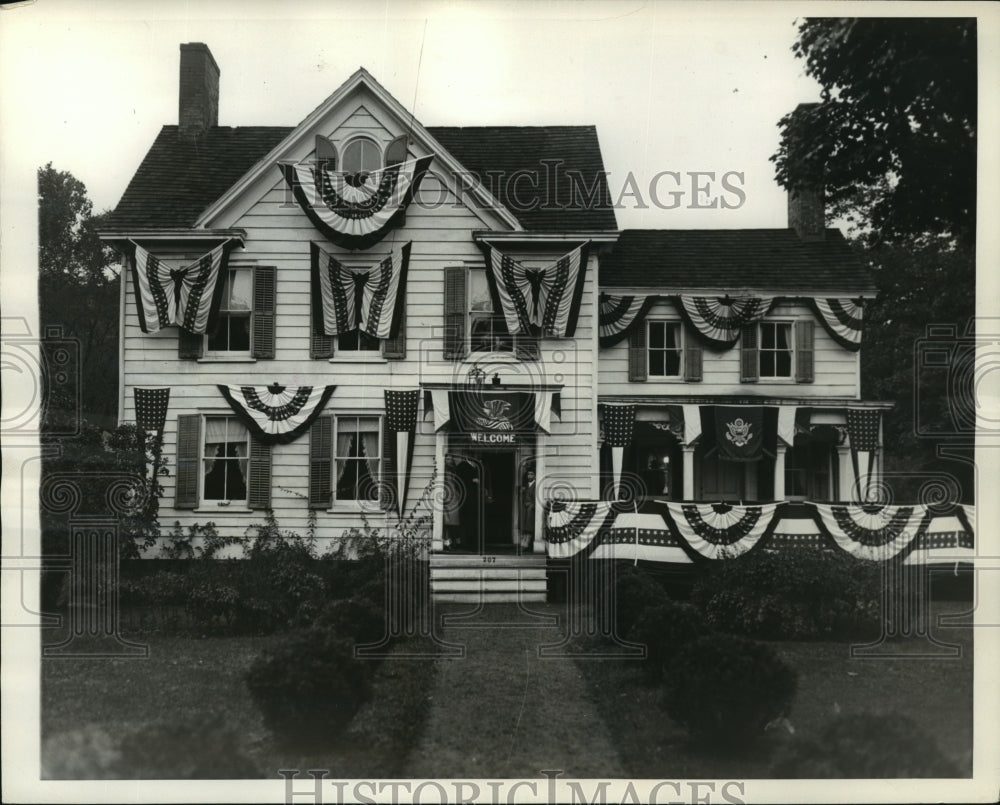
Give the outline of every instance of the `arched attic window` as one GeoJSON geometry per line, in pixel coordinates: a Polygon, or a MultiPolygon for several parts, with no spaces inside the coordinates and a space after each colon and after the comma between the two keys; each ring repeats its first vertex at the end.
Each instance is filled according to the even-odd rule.
{"type": "Polygon", "coordinates": [[[341,168],[346,173],[376,172],[382,168],[382,150],[374,140],[368,137],[361,136],[353,139],[344,147],[341,168]]]}

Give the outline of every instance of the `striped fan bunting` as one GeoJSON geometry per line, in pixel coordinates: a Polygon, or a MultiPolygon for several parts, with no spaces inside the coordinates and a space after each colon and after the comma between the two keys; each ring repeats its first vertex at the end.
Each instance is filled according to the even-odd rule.
{"type": "Polygon", "coordinates": [[[714,560],[734,558],[752,550],[766,533],[773,529],[777,522],[778,503],[768,503],[751,506],[734,506],[722,503],[686,503],[659,501],[658,505],[665,506],[669,516],[668,520],[680,536],[692,549],[705,558],[714,560]]]}
{"type": "Polygon", "coordinates": [[[218,388],[230,405],[234,413],[263,444],[280,444],[289,443],[305,432],[320,413],[336,387],[331,385],[320,387],[303,386],[292,389],[275,384],[268,386],[236,386],[219,384],[218,388]]]}
{"type": "Polygon", "coordinates": [[[607,294],[600,294],[598,318],[600,347],[608,348],[626,339],[633,328],[640,325],[658,298],[654,295],[642,296],[627,296],[607,294]]]}
{"type": "Polygon", "coordinates": [[[688,295],[681,295],[679,299],[681,311],[692,327],[708,340],[720,346],[732,346],[739,337],[742,325],[760,320],[768,313],[774,297],[726,297],[721,299],[688,295]]]}
{"type": "Polygon", "coordinates": [[[910,506],[871,504],[837,504],[811,503],[818,515],[820,523],[839,548],[860,559],[882,561],[893,558],[909,546],[915,539],[927,508],[921,505],[910,506]]]}
{"type": "Polygon", "coordinates": [[[849,350],[856,351],[860,349],[861,344],[863,321],[863,308],[860,300],[829,298],[814,298],[812,301],[821,323],[834,340],[839,344],[849,350]]]}

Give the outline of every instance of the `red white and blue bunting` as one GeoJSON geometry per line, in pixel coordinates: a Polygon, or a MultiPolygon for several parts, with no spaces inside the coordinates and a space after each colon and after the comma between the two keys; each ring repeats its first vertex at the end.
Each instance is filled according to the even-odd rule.
{"type": "Polygon", "coordinates": [[[621,479],[625,446],[629,446],[632,442],[637,406],[633,404],[604,404],[601,408],[601,418],[604,441],[609,445],[612,462],[612,473],[613,479],[612,498],[618,500],[621,494],[621,479]]]}
{"type": "Polygon", "coordinates": [[[880,436],[881,413],[879,409],[856,408],[848,407],[846,411],[846,423],[857,487],[861,499],[867,501],[871,493],[871,483],[874,473],[875,458],[879,448],[880,436]]]}
{"type": "Polygon", "coordinates": [[[502,310],[509,330],[512,334],[540,333],[543,337],[570,337],[574,335],[581,303],[587,263],[587,246],[579,246],[552,264],[543,268],[529,268],[505,255],[487,243],[485,247],[488,267],[487,277],[494,303],[502,310]]]}
{"type": "Polygon", "coordinates": [[[860,349],[861,345],[863,322],[863,313],[862,300],[858,300],[831,298],[814,298],[812,301],[821,323],[833,339],[842,346],[851,351],[856,351],[860,349]]]}
{"type": "Polygon", "coordinates": [[[553,501],[550,505],[547,517],[546,539],[548,555],[554,558],[570,558],[590,546],[602,531],[610,527],[614,521],[616,513],[615,504],[605,501],[584,502],[580,501],[553,501]]]}
{"type": "Polygon", "coordinates": [[[383,239],[390,229],[400,221],[434,158],[430,155],[413,161],[389,166],[371,173],[347,173],[327,170],[322,164],[304,163],[277,163],[297,202],[315,226],[333,243],[347,249],[366,249],[383,239]]]}
{"type": "Polygon", "coordinates": [[[626,339],[634,328],[641,325],[648,313],[659,297],[654,295],[640,296],[624,296],[601,293],[599,303],[599,342],[601,347],[610,347],[626,339]]]}
{"type": "Polygon", "coordinates": [[[695,551],[703,557],[713,560],[735,558],[753,549],[763,537],[777,525],[779,503],[766,503],[758,505],[731,505],[723,503],[698,503],[658,502],[669,511],[669,521],[683,540],[695,551]]]}
{"type": "Polygon", "coordinates": [[[957,505],[950,510],[935,514],[929,509],[918,530],[918,534],[912,545],[912,549],[903,562],[907,565],[920,565],[958,563],[974,563],[975,551],[973,524],[974,518],[970,519],[967,512],[968,507],[957,505]]]}
{"type": "Polygon", "coordinates": [[[917,536],[919,528],[926,514],[926,507],[919,505],[910,506],[871,504],[835,504],[813,503],[822,527],[840,548],[856,558],[874,561],[884,561],[895,557],[908,547],[917,536]]]}
{"type": "Polygon", "coordinates": [[[690,325],[707,340],[720,347],[731,347],[739,337],[742,326],[762,319],[771,308],[774,297],[735,297],[715,298],[686,295],[681,295],[678,300],[680,310],[690,325]]]}
{"type": "Polygon", "coordinates": [[[420,389],[406,390],[393,390],[385,389],[384,394],[386,417],[386,432],[395,436],[395,474],[393,494],[398,516],[402,517],[406,499],[412,462],[413,449],[420,393],[420,389]]]}
{"type": "Polygon", "coordinates": [[[156,389],[135,387],[133,391],[136,421],[137,427],[146,431],[155,431],[162,435],[169,403],[170,388],[156,389]]]}
{"type": "Polygon", "coordinates": [[[364,269],[345,266],[334,256],[324,251],[315,243],[311,243],[311,270],[314,326],[329,336],[345,333],[356,329],[374,338],[384,339],[396,336],[399,327],[405,295],[411,243],[407,242],[376,264],[364,269]]]}
{"type": "Polygon", "coordinates": [[[228,255],[233,246],[233,241],[227,241],[192,263],[180,268],[172,268],[160,258],[133,242],[132,272],[139,323],[143,333],[154,334],[168,326],[178,326],[194,334],[204,334],[214,325],[218,312],[223,284],[219,282],[220,274],[227,269],[228,255]]]}
{"type": "Polygon", "coordinates": [[[263,444],[283,444],[291,442],[307,431],[311,424],[321,412],[336,387],[331,385],[320,387],[302,386],[292,389],[276,384],[268,386],[236,386],[219,384],[218,388],[231,407],[234,413],[263,444]]]}

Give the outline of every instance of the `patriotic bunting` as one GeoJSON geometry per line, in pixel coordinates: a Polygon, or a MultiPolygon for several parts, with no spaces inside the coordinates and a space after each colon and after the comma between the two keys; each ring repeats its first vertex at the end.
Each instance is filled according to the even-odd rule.
{"type": "Polygon", "coordinates": [[[610,527],[615,517],[614,503],[608,502],[553,501],[550,505],[547,520],[546,538],[548,555],[554,558],[569,558],[590,546],[602,530],[610,527]]]}
{"type": "Polygon", "coordinates": [[[839,548],[860,559],[882,561],[893,558],[910,545],[917,536],[919,526],[926,513],[926,507],[919,505],[912,506],[869,504],[833,504],[813,503],[821,524],[839,548]]]}
{"type": "Polygon", "coordinates": [[[845,412],[853,466],[861,499],[868,501],[876,453],[879,446],[879,434],[881,418],[881,411],[877,409],[849,408],[845,412]]]}
{"type": "Polygon", "coordinates": [[[656,502],[667,509],[670,523],[681,537],[692,549],[705,558],[714,560],[735,558],[753,549],[765,534],[769,533],[777,524],[778,503],[734,506],[722,503],[686,503],[656,502]]]}
{"type": "Polygon", "coordinates": [[[315,243],[311,244],[312,293],[315,325],[319,334],[331,336],[349,332],[356,329],[374,338],[385,339],[395,337],[399,328],[405,295],[411,243],[407,242],[390,255],[371,267],[360,269],[345,266],[332,255],[325,252],[315,243]]]}
{"type": "Polygon", "coordinates": [[[692,564],[692,559],[681,545],[681,541],[667,525],[662,514],[639,510],[619,512],[610,527],[602,530],[600,536],[589,555],[590,560],[601,559],[662,562],[676,564],[692,564]]]}
{"type": "Polygon", "coordinates": [[[599,326],[599,342],[601,347],[610,347],[626,339],[633,328],[640,325],[659,297],[654,295],[644,296],[622,296],[602,293],[600,297],[598,322],[599,326]]]}
{"type": "Polygon", "coordinates": [[[975,549],[973,528],[964,508],[957,504],[949,511],[939,514],[928,511],[918,530],[917,538],[913,542],[913,548],[903,562],[907,565],[921,565],[951,563],[974,563],[975,549]]]}
{"type": "Polygon", "coordinates": [[[385,389],[384,394],[386,417],[386,431],[395,436],[395,486],[394,495],[398,516],[402,517],[408,490],[409,476],[411,467],[420,389],[397,391],[385,389]]]}
{"type": "Polygon", "coordinates": [[[739,337],[743,325],[763,319],[771,307],[774,297],[727,297],[720,299],[687,295],[680,295],[679,300],[679,309],[691,326],[707,339],[718,346],[731,347],[739,337]]]}
{"type": "Polygon", "coordinates": [[[305,432],[320,413],[334,390],[335,386],[314,387],[302,386],[292,390],[277,384],[266,386],[234,386],[221,384],[217,386],[235,413],[262,444],[284,444],[292,441],[305,432]]]}
{"type": "Polygon", "coordinates": [[[839,344],[849,350],[856,351],[860,349],[861,345],[863,314],[862,300],[827,298],[814,298],[812,301],[821,323],[834,340],[839,344]]]}
{"type": "Polygon", "coordinates": [[[494,303],[502,310],[509,330],[513,334],[539,332],[546,337],[570,337],[574,335],[581,302],[586,270],[587,251],[585,246],[580,246],[545,268],[529,268],[487,245],[487,277],[494,303]]]}
{"type": "Polygon", "coordinates": [[[624,453],[624,448],[632,443],[635,420],[636,408],[635,404],[604,404],[602,410],[602,422],[605,442],[609,445],[611,453],[613,480],[612,497],[618,500],[621,490],[621,478],[624,453]]]}
{"type": "Polygon", "coordinates": [[[133,388],[136,417],[136,423],[139,428],[148,431],[155,431],[162,435],[169,402],[170,388],[161,389],[141,388],[133,388]]]}
{"type": "Polygon", "coordinates": [[[714,406],[715,444],[721,459],[746,462],[759,460],[762,456],[764,444],[764,408],[760,406],[714,406]]]}
{"type": "Polygon", "coordinates": [[[399,223],[433,160],[432,155],[409,162],[389,166],[371,173],[354,174],[327,170],[322,164],[300,163],[277,163],[297,202],[315,226],[334,244],[351,250],[366,249],[383,239],[391,227],[399,223]]]}
{"type": "Polygon", "coordinates": [[[227,241],[187,266],[172,269],[160,259],[133,242],[132,274],[140,326],[144,333],[153,334],[172,324],[195,334],[204,334],[214,325],[221,299],[222,284],[219,280],[221,272],[225,271],[233,241],[227,241]]]}

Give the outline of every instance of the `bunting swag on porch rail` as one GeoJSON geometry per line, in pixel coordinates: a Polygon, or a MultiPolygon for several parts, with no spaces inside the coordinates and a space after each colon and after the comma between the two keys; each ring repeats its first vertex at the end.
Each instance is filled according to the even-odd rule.
{"type": "Polygon", "coordinates": [[[605,348],[613,346],[627,338],[634,327],[641,325],[649,311],[658,299],[656,295],[640,296],[626,296],[607,294],[601,294],[599,304],[599,338],[600,346],[605,348]]]}
{"type": "Polygon", "coordinates": [[[682,295],[676,299],[679,309],[690,325],[709,341],[718,347],[731,347],[738,339],[743,325],[760,320],[768,313],[773,301],[774,297],[735,297],[713,298],[688,295],[682,295]]]}
{"type": "Polygon", "coordinates": [[[852,460],[858,491],[862,499],[868,501],[876,453],[879,446],[879,434],[881,418],[881,411],[877,409],[857,408],[846,409],[846,420],[852,460]]]}
{"type": "Polygon", "coordinates": [[[172,269],[159,258],[133,242],[132,272],[140,327],[144,333],[153,334],[172,324],[195,334],[203,334],[214,325],[218,312],[223,284],[218,281],[221,273],[225,271],[233,241],[227,241],[185,267],[172,269]]]}
{"type": "Polygon", "coordinates": [[[234,386],[221,384],[217,386],[230,405],[234,413],[263,444],[284,444],[293,441],[306,431],[321,412],[336,387],[332,386],[317,387],[301,386],[293,391],[278,384],[266,386],[234,386]]]}
{"type": "Polygon", "coordinates": [[[620,494],[622,467],[625,447],[631,444],[632,440],[637,406],[633,404],[604,404],[602,410],[602,422],[605,442],[609,445],[611,453],[613,478],[612,498],[617,500],[620,494]]]}
{"type": "Polygon", "coordinates": [[[315,226],[334,244],[351,250],[366,249],[380,241],[403,216],[433,159],[433,154],[413,161],[390,166],[371,173],[349,173],[330,171],[322,166],[309,163],[277,163],[297,202],[315,226]]]}
{"type": "Polygon", "coordinates": [[[820,524],[838,547],[857,558],[874,561],[885,561],[898,555],[916,539],[919,527],[926,513],[926,507],[922,505],[909,506],[872,504],[835,504],[811,503],[818,515],[820,524]]]}
{"type": "Polygon", "coordinates": [[[394,495],[398,516],[402,518],[408,489],[420,391],[419,389],[397,391],[385,389],[384,394],[387,432],[395,435],[395,457],[396,471],[394,495]]]}
{"type": "Polygon", "coordinates": [[[133,390],[137,428],[147,431],[155,431],[161,435],[165,424],[170,394],[170,388],[158,389],[136,387],[133,390]]]}
{"type": "Polygon", "coordinates": [[[753,549],[764,536],[772,531],[778,522],[778,503],[768,503],[757,505],[731,505],[723,503],[709,503],[699,504],[657,501],[658,505],[665,506],[669,514],[668,521],[684,541],[701,556],[711,560],[735,558],[753,549]]]}
{"type": "Polygon", "coordinates": [[[585,245],[580,246],[544,268],[529,268],[505,255],[491,245],[485,244],[488,267],[487,278],[494,304],[502,310],[509,330],[513,334],[532,333],[532,326],[537,327],[543,337],[570,337],[574,335],[581,302],[587,263],[587,249],[585,245]]]}
{"type": "Polygon", "coordinates": [[[324,335],[333,336],[357,329],[374,338],[385,339],[395,337],[399,327],[405,294],[411,243],[407,242],[376,264],[365,269],[361,269],[345,266],[331,254],[325,252],[315,243],[311,244],[312,301],[314,308],[314,326],[324,335]]]}
{"type": "Polygon", "coordinates": [[[550,557],[559,559],[568,558],[591,546],[602,530],[609,529],[615,519],[616,513],[615,504],[611,502],[553,501],[550,505],[546,520],[546,534],[547,552],[550,557]]]}
{"type": "Polygon", "coordinates": [[[857,352],[861,346],[863,319],[863,308],[860,300],[829,298],[815,298],[811,300],[821,323],[834,340],[846,349],[857,352]]]}

